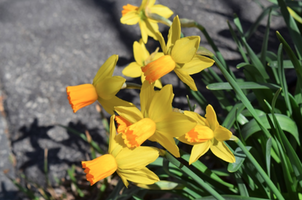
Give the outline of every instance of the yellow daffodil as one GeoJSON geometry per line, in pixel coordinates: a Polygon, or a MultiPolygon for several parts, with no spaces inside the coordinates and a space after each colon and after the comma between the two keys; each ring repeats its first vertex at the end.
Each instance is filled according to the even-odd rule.
{"type": "MultiPolygon", "coordinates": [[[[164,55],[163,53],[159,52],[154,52],[154,53],[150,55],[150,54],[146,48],[144,43],[143,43],[141,39],[138,43],[136,40],[133,44],[133,51],[135,60],[136,61],[131,63],[121,72],[126,76],[134,78],[141,77],[141,80],[142,84],[145,80],[145,77],[143,73],[141,68],[146,65],[150,62],[159,58],[164,55]]],[[[155,81],[155,87],[160,88],[162,88],[162,85],[159,79],[155,81]]]]}
{"type": "Polygon", "coordinates": [[[119,116],[116,116],[116,120],[119,125],[118,128],[118,133],[121,133],[125,143],[130,148],[134,148],[139,146],[147,139],[158,142],[160,144],[175,156],[180,157],[178,146],[175,144],[174,137],[179,137],[193,128],[197,124],[192,119],[180,113],[172,112],[172,104],[173,96],[172,85],[166,85],[159,91],[154,91],[154,86],[145,81],[142,86],[140,95],[141,107],[141,111],[135,107],[129,107],[117,106],[115,109],[119,116]]]}
{"type": "Polygon", "coordinates": [[[168,7],[158,4],[154,5],[156,0],[142,0],[140,7],[134,6],[130,4],[123,6],[122,15],[121,20],[120,18],[121,23],[129,25],[133,25],[139,23],[142,38],[144,43],[147,43],[147,40],[148,36],[152,37],[156,40],[158,39],[157,38],[154,33],[159,31],[157,21],[150,18],[149,19],[149,14],[155,13],[156,14],[161,16],[165,18],[169,18],[173,13],[168,7]]]}
{"type": "Polygon", "coordinates": [[[70,86],[66,87],[66,91],[68,96],[69,103],[70,103],[74,113],[78,110],[82,108],[93,103],[97,100],[109,114],[114,114],[113,110],[114,106],[120,105],[123,106],[132,106],[133,104],[125,101],[115,96],[122,86],[126,80],[120,76],[112,76],[116,63],[118,59],[118,55],[113,55],[107,59],[105,63],[101,66],[93,80],[93,84],[85,84],[74,86],[70,86]]]}
{"type": "Polygon", "coordinates": [[[197,91],[197,88],[194,81],[190,75],[197,73],[213,65],[214,60],[204,56],[198,55],[196,53],[198,49],[200,41],[200,36],[191,36],[180,38],[181,33],[181,29],[180,22],[178,16],[176,16],[169,30],[167,45],[166,45],[162,35],[160,33],[156,33],[158,39],[160,43],[162,50],[165,55],[154,61],[142,68],[147,80],[151,83],[155,81],[173,70],[181,80],[183,82],[189,86],[192,90],[197,91]]]}
{"type": "Polygon", "coordinates": [[[153,147],[139,147],[135,149],[131,149],[120,144],[123,144],[122,138],[118,135],[116,135],[116,130],[114,122],[114,115],[111,116],[110,123],[110,133],[108,153],[90,161],[82,161],[82,165],[86,174],[86,178],[90,183],[92,185],[98,181],[111,175],[115,172],[120,176],[125,186],[128,187],[129,183],[128,184],[128,180],[137,184],[144,184],[148,185],[159,181],[158,176],[147,168],[146,166],[157,159],[161,150],[153,147]]]}
{"type": "Polygon", "coordinates": [[[232,134],[229,130],[223,127],[218,123],[215,111],[211,105],[207,105],[205,118],[201,117],[198,113],[188,111],[184,111],[184,114],[190,117],[196,121],[197,125],[192,129],[184,135],[178,138],[182,142],[190,145],[194,145],[192,149],[189,164],[191,164],[197,160],[203,155],[210,149],[213,153],[215,155],[226,162],[233,163],[235,162],[235,158],[233,154],[223,142],[231,138],[232,134]]]}

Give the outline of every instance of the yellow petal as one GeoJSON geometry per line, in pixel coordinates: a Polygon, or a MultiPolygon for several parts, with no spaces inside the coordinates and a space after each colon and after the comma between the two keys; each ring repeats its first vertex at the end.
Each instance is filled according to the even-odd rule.
{"type": "Polygon", "coordinates": [[[164,135],[158,132],[157,132],[151,137],[151,141],[155,141],[157,142],[167,150],[173,155],[176,157],[180,157],[179,150],[178,146],[175,143],[175,142],[174,138],[170,136],[164,135]]]}
{"type": "Polygon", "coordinates": [[[146,48],[142,40],[139,41],[141,42],[137,42],[135,41],[133,45],[133,51],[135,60],[138,64],[138,65],[142,66],[146,65],[144,64],[146,59],[150,56],[150,54],[146,48]]]}
{"type": "Polygon", "coordinates": [[[142,72],[141,66],[137,63],[135,62],[130,63],[127,67],[124,68],[122,72],[123,74],[123,75],[134,78],[140,77],[143,73],[142,72]]]}
{"type": "Polygon", "coordinates": [[[85,168],[86,178],[90,183],[92,185],[98,181],[111,175],[118,169],[117,163],[115,158],[110,154],[106,154],[104,155],[99,157],[93,160],[89,161],[82,161],[82,167],[85,168]],[[103,164],[106,163],[106,165],[103,164]]]}
{"type": "Polygon", "coordinates": [[[224,143],[225,142],[220,142],[214,139],[213,142],[212,146],[210,148],[213,153],[214,154],[221,159],[225,161],[230,163],[234,163],[235,161],[235,157],[234,155],[228,148],[224,143]]]}
{"type": "Polygon", "coordinates": [[[148,0],[148,4],[146,6],[150,8],[153,7],[156,1],[157,0],[148,0]]]}
{"type": "Polygon", "coordinates": [[[147,29],[147,34],[153,38],[155,40],[157,40],[157,37],[155,33],[159,32],[159,30],[158,25],[156,21],[150,20],[147,18],[145,21],[147,29]]]}
{"type": "Polygon", "coordinates": [[[110,77],[106,78],[101,81],[98,82],[95,86],[98,96],[103,99],[106,100],[113,98],[120,90],[126,80],[126,79],[120,76],[113,76],[115,77],[110,77]]]}
{"type": "Polygon", "coordinates": [[[154,86],[158,88],[162,88],[162,84],[160,79],[159,79],[155,81],[154,86]]]}
{"type": "Polygon", "coordinates": [[[186,72],[184,71],[180,68],[176,67],[174,70],[174,71],[181,81],[190,87],[191,90],[196,91],[197,91],[197,88],[195,83],[191,76],[186,72]]]}
{"type": "MultiPolygon", "coordinates": [[[[180,21],[178,15],[174,17],[172,24],[169,30],[168,39],[166,48],[169,49],[171,45],[175,45],[174,44],[180,37],[181,32],[181,28],[180,21]]],[[[166,52],[163,49],[164,53],[166,52]]]]}
{"type": "Polygon", "coordinates": [[[125,179],[138,184],[145,184],[147,185],[152,184],[158,181],[159,181],[159,179],[157,175],[147,168],[145,167],[139,170],[126,170],[118,169],[117,171],[119,175],[124,177],[125,179]]]}
{"type": "Polygon", "coordinates": [[[77,110],[78,110],[93,103],[97,100],[98,96],[95,87],[91,84],[81,84],[83,85],[71,86],[66,87],[66,89],[67,97],[72,108],[75,114],[77,110]]]}
{"type": "Polygon", "coordinates": [[[157,122],[167,114],[171,112],[172,110],[172,101],[174,96],[173,91],[172,85],[169,84],[169,85],[164,86],[159,92],[155,93],[148,109],[148,114],[150,118],[157,122]]]}
{"type": "Polygon", "coordinates": [[[118,165],[119,169],[129,169],[138,170],[143,168],[147,165],[153,162],[157,159],[159,155],[159,151],[156,147],[151,147],[141,146],[134,149],[124,148],[120,152],[117,156],[116,158],[118,165]]]}
{"type": "Polygon", "coordinates": [[[157,52],[153,58],[152,61],[156,60],[165,55],[164,54],[163,52],[157,52]]]}
{"type": "Polygon", "coordinates": [[[204,142],[199,144],[194,145],[192,149],[190,158],[189,163],[190,165],[196,161],[203,155],[208,151],[211,145],[211,142],[210,141],[206,141],[208,142],[204,142]]]}
{"type": "Polygon", "coordinates": [[[196,55],[195,55],[191,61],[187,63],[185,63],[181,69],[186,72],[190,75],[198,73],[203,70],[207,68],[212,66],[214,64],[214,60],[211,59],[204,56],[196,55]]]}
{"type": "Polygon", "coordinates": [[[143,117],[143,116],[141,112],[138,108],[134,107],[127,107],[121,106],[117,106],[114,108],[117,113],[122,117],[129,122],[133,124],[134,123],[142,119],[143,117]]]}
{"type": "Polygon", "coordinates": [[[110,119],[110,130],[109,141],[108,152],[111,153],[116,145],[117,145],[115,140],[114,139],[116,135],[116,129],[114,119],[115,119],[115,115],[112,115],[110,119]]]}
{"type": "Polygon", "coordinates": [[[120,21],[122,24],[133,25],[138,23],[140,19],[140,18],[137,11],[135,10],[133,11],[131,11],[127,13],[123,16],[121,17],[120,21]]]}
{"type": "Polygon", "coordinates": [[[199,42],[200,44],[200,40],[199,36],[194,37],[192,36],[193,37],[188,37],[182,38],[176,41],[171,51],[171,55],[173,59],[176,63],[186,63],[192,60],[192,59],[195,55],[198,48],[199,42]]]}
{"type": "Polygon", "coordinates": [[[144,81],[141,88],[140,95],[141,112],[145,116],[150,106],[151,101],[153,97],[155,94],[154,88],[153,84],[149,84],[149,82],[148,81],[144,81]]]}
{"type": "Polygon", "coordinates": [[[215,131],[216,127],[220,126],[219,125],[218,121],[217,120],[216,114],[212,106],[209,104],[206,108],[206,116],[205,114],[206,119],[208,122],[211,129],[215,131]]]}
{"type": "Polygon", "coordinates": [[[129,126],[122,132],[122,136],[124,140],[124,141],[128,148],[132,148],[137,147],[139,146],[155,133],[156,127],[156,125],[154,121],[149,118],[144,118],[140,120],[129,126]]]}
{"type": "Polygon", "coordinates": [[[151,10],[151,13],[155,13],[165,18],[168,18],[172,16],[173,15],[173,11],[171,10],[167,7],[160,4],[159,4],[152,6],[150,10],[151,10]]]}
{"type": "Polygon", "coordinates": [[[114,69],[118,60],[118,55],[113,55],[109,57],[105,62],[99,69],[93,80],[93,84],[95,85],[100,81],[101,81],[106,78],[112,76],[114,69]]]}
{"type": "Polygon", "coordinates": [[[126,147],[123,140],[121,136],[121,134],[116,135],[118,134],[117,133],[115,124],[115,120],[114,122],[116,116],[114,115],[112,115],[110,119],[110,131],[109,140],[108,153],[109,153],[115,157],[116,157],[121,150],[126,147]]]}
{"type": "Polygon", "coordinates": [[[112,115],[114,114],[114,107],[117,106],[131,107],[135,106],[131,103],[123,100],[115,96],[112,99],[106,100],[99,98],[98,99],[99,102],[103,107],[106,111],[107,112],[112,115]]]}
{"type": "Polygon", "coordinates": [[[122,137],[122,134],[117,134],[114,138],[115,144],[116,144],[113,149],[110,153],[112,155],[115,157],[116,157],[123,148],[127,148],[127,146],[126,146],[122,137]]]}
{"type": "Polygon", "coordinates": [[[158,33],[155,33],[156,37],[159,42],[161,46],[161,48],[164,54],[166,55],[167,53],[167,49],[164,38],[163,37],[161,33],[160,32],[156,32],[158,33]]]}
{"type": "Polygon", "coordinates": [[[224,127],[220,125],[218,125],[215,130],[214,132],[215,138],[216,140],[221,141],[229,140],[231,138],[232,134],[233,133],[224,127]]]}
{"type": "Polygon", "coordinates": [[[189,117],[193,119],[193,120],[197,122],[197,124],[202,125],[206,125],[206,119],[199,115],[198,113],[190,111],[184,111],[184,114],[189,117]]]}
{"type": "Polygon", "coordinates": [[[164,135],[171,137],[179,137],[190,131],[190,130],[196,126],[196,122],[194,121],[190,118],[180,113],[172,112],[165,114],[163,119],[162,117],[159,122],[156,123],[157,131],[164,135]]]}
{"type": "Polygon", "coordinates": [[[147,43],[148,38],[147,27],[145,21],[141,20],[137,21],[139,22],[139,25],[141,32],[142,41],[145,43],[147,43]]]}

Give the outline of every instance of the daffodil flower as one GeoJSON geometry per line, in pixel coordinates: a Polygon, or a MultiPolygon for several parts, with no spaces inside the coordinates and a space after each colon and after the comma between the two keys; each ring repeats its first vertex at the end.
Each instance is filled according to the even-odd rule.
{"type": "Polygon", "coordinates": [[[172,112],[172,104],[173,96],[172,85],[166,85],[159,91],[154,91],[154,86],[145,81],[142,86],[140,95],[141,107],[141,111],[135,107],[130,107],[116,106],[115,111],[120,115],[115,117],[118,124],[118,133],[121,133],[125,143],[130,148],[139,147],[144,141],[148,140],[155,141],[159,143],[176,157],[180,157],[178,146],[175,144],[174,137],[179,137],[193,128],[197,124],[192,119],[180,113],[172,112]]]}
{"type": "Polygon", "coordinates": [[[188,111],[184,111],[185,115],[190,117],[196,121],[197,125],[192,129],[188,132],[182,136],[177,138],[182,142],[190,145],[194,145],[192,149],[189,164],[193,163],[197,160],[203,155],[210,149],[213,153],[215,155],[226,162],[233,163],[235,162],[235,158],[233,154],[223,142],[231,138],[232,134],[229,130],[220,125],[217,120],[216,114],[212,106],[208,105],[206,108],[206,113],[205,118],[201,117],[198,113],[188,111]]]}
{"type": "Polygon", "coordinates": [[[97,158],[89,161],[82,161],[82,166],[85,170],[84,171],[86,174],[86,178],[90,183],[92,185],[98,181],[107,177],[111,175],[115,172],[120,176],[125,186],[128,187],[129,183],[128,184],[128,180],[137,184],[143,184],[147,185],[152,184],[160,180],[159,179],[158,176],[147,168],[146,166],[157,159],[161,150],[153,147],[139,147],[135,149],[130,149],[124,146],[122,139],[120,135],[116,135],[116,130],[114,122],[114,115],[112,115],[110,121],[110,133],[108,153],[97,158]]]}
{"type": "Polygon", "coordinates": [[[99,69],[93,80],[93,84],[85,84],[74,86],[70,86],[66,87],[66,91],[68,96],[69,103],[70,103],[74,113],[78,110],[93,103],[97,100],[109,114],[114,114],[113,110],[114,106],[120,105],[123,106],[133,106],[133,104],[123,100],[115,96],[122,86],[126,80],[120,76],[112,76],[114,69],[118,59],[118,55],[113,55],[106,60],[106,61],[99,69]]]}
{"type": "MultiPolygon", "coordinates": [[[[159,58],[164,55],[162,52],[155,52],[150,55],[150,54],[146,48],[144,43],[143,43],[141,39],[138,43],[136,40],[133,44],[133,50],[135,61],[135,62],[130,63],[127,67],[126,66],[122,72],[125,76],[126,76],[134,78],[141,77],[141,80],[142,84],[145,80],[145,77],[143,73],[141,68],[146,65],[150,62],[159,58]]],[[[159,79],[155,81],[155,87],[160,88],[162,88],[162,85],[159,79]]]]}
{"type": "Polygon", "coordinates": [[[156,0],[143,0],[140,6],[141,7],[134,6],[130,4],[123,6],[122,15],[121,20],[120,18],[121,23],[129,25],[133,25],[139,23],[142,38],[144,43],[147,43],[148,36],[152,37],[156,40],[158,39],[157,38],[154,33],[159,31],[157,21],[149,18],[148,15],[150,13],[154,13],[161,16],[165,18],[169,18],[173,13],[168,7],[158,4],[154,5],[156,0]]]}
{"type": "Polygon", "coordinates": [[[156,33],[158,40],[160,43],[162,50],[165,55],[143,67],[142,70],[146,76],[146,80],[151,83],[155,81],[165,75],[174,70],[174,71],[181,80],[183,82],[189,86],[192,90],[197,91],[197,88],[194,81],[190,75],[197,73],[213,65],[214,60],[204,56],[198,55],[196,53],[198,49],[200,41],[200,36],[191,36],[180,38],[181,32],[181,27],[180,22],[178,16],[176,16],[169,30],[167,45],[166,45],[162,35],[160,33],[156,33]]]}

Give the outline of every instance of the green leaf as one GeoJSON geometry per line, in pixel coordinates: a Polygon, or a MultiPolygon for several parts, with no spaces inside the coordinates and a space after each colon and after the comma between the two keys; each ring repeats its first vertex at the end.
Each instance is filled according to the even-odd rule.
{"type": "Polygon", "coordinates": [[[271,13],[272,9],[270,9],[269,12],[267,22],[266,28],[263,41],[262,47],[260,55],[262,56],[260,56],[260,60],[262,63],[264,67],[266,64],[266,54],[268,46],[269,34],[270,29],[270,25],[271,13]]]}
{"type": "MultiPolygon", "coordinates": [[[[270,200],[268,199],[261,198],[251,197],[246,197],[235,195],[222,195],[222,197],[226,200],[270,200]]],[[[211,196],[207,197],[203,197],[202,199],[195,199],[198,200],[215,200],[215,198],[211,196]]]]}
{"type": "Polygon", "coordinates": [[[162,180],[150,185],[141,184],[137,184],[137,186],[143,188],[151,190],[171,190],[175,189],[176,190],[180,190],[184,188],[185,186],[182,184],[170,181],[166,181],[162,180]]]}
{"type": "MultiPolygon", "coordinates": [[[[292,69],[294,68],[293,64],[291,60],[283,60],[283,65],[284,69],[292,69]]],[[[278,68],[278,61],[272,61],[268,63],[268,67],[269,66],[273,68],[278,68]]],[[[302,61],[300,60],[298,61],[300,65],[302,65],[302,61]]]]}
{"type": "Polygon", "coordinates": [[[272,145],[272,140],[270,137],[267,141],[266,146],[266,157],[265,155],[266,159],[267,173],[270,178],[271,161],[271,153],[272,147],[271,149],[272,145]]]}
{"type": "MultiPolygon", "coordinates": [[[[236,159],[235,163],[229,163],[228,166],[228,171],[233,173],[239,170],[241,167],[246,157],[246,156],[242,151],[240,147],[237,147],[234,153],[236,159]]],[[[246,146],[246,147],[248,151],[253,147],[248,146],[246,146]]]]}
{"type": "Polygon", "coordinates": [[[283,61],[282,52],[283,44],[280,44],[278,50],[278,69],[279,77],[282,89],[283,93],[282,91],[284,97],[287,108],[290,114],[290,117],[292,114],[292,110],[289,98],[288,88],[287,84],[284,70],[283,65],[283,61]]]}
{"type": "MultiPolygon", "coordinates": [[[[299,138],[299,134],[296,123],[290,118],[285,115],[279,114],[275,114],[276,118],[278,121],[282,130],[286,131],[293,135],[296,140],[299,145],[300,143],[299,138]]],[[[261,130],[257,123],[255,119],[252,119],[251,121],[244,125],[241,131],[242,131],[243,136],[244,140],[246,140],[252,135],[257,132],[261,130]]],[[[262,123],[266,129],[271,129],[270,123],[269,122],[266,115],[263,116],[259,116],[259,117],[262,122],[262,123]]],[[[269,114],[268,115],[273,122],[272,117],[272,116],[273,115],[269,114]]]]}
{"type": "MultiPolygon", "coordinates": [[[[246,82],[241,82],[239,85],[240,89],[278,89],[281,87],[279,86],[274,84],[266,83],[247,82],[246,82]]],[[[212,90],[231,90],[233,89],[229,82],[224,82],[222,83],[213,83],[206,86],[207,89],[212,90]]]]}
{"type": "Polygon", "coordinates": [[[260,24],[262,20],[266,17],[267,14],[269,14],[270,10],[275,10],[279,8],[277,5],[272,5],[268,7],[263,10],[261,14],[257,17],[256,21],[251,25],[253,26],[250,26],[248,30],[245,34],[245,36],[248,40],[250,38],[260,24]]]}

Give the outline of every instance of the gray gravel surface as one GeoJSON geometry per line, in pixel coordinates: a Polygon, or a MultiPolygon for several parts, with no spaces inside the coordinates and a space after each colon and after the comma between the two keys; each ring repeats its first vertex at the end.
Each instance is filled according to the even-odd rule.
{"type": "MultiPolygon", "coordinates": [[[[139,0],[45,0],[0,0],[0,90],[0,97],[4,97],[4,114],[0,116],[0,199],[17,199],[17,190],[1,171],[9,169],[9,175],[13,177],[21,171],[30,179],[36,181],[41,185],[45,184],[43,169],[44,150],[48,148],[49,172],[53,183],[55,177],[59,178],[66,177],[66,171],[72,163],[79,165],[80,161],[85,159],[89,148],[81,139],[55,124],[61,124],[75,128],[83,133],[86,129],[105,151],[103,140],[105,133],[94,105],[84,108],[74,114],[67,100],[65,90],[66,86],[90,83],[99,67],[103,64],[106,59],[113,54],[118,54],[120,58],[117,66],[114,75],[121,75],[121,71],[126,64],[133,61],[132,43],[140,39],[139,27],[120,24],[121,11],[123,4],[141,5],[139,0]],[[8,159],[12,153],[15,157],[16,162],[15,167],[8,159]]],[[[241,19],[245,29],[254,21],[262,9],[252,0],[161,0],[157,2],[169,7],[181,17],[194,19],[204,25],[220,49],[227,61],[233,66],[240,57],[228,31],[227,20],[232,21],[233,13],[237,13],[241,19]]],[[[182,88],[175,92],[183,97],[176,97],[175,102],[180,105],[184,105],[186,101],[184,97],[186,93],[184,87],[173,74],[163,78],[163,83],[171,83],[182,88]]],[[[252,43],[257,49],[261,43],[265,24],[264,20],[252,43]]],[[[201,33],[196,29],[183,29],[185,35],[201,35],[201,44],[210,49],[201,33]]],[[[121,95],[137,104],[139,100],[137,91],[130,91],[121,95]]],[[[282,19],[275,18],[272,22],[273,31],[284,27],[282,19]]],[[[148,47],[155,49],[156,42],[149,42],[148,47]]],[[[160,25],[161,31],[167,31],[166,27],[160,25]]],[[[200,90],[205,90],[204,86],[198,85],[200,90]]],[[[263,4],[268,5],[265,0],[261,0],[263,4]]]]}

